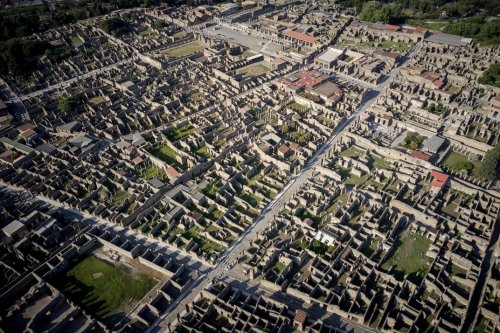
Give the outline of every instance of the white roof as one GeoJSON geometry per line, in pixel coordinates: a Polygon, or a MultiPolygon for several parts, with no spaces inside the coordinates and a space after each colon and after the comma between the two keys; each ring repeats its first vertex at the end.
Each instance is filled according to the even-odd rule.
{"type": "Polygon", "coordinates": [[[325,62],[331,62],[335,60],[341,55],[345,52],[343,51],[345,50],[336,48],[330,47],[326,50],[326,51],[317,57],[317,59],[318,59],[325,62]]]}

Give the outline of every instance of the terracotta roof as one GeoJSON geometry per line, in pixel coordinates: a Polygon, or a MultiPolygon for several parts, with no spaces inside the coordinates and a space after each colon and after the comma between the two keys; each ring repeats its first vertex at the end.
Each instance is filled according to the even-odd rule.
{"type": "Polygon", "coordinates": [[[440,80],[436,79],[438,80],[434,80],[433,83],[435,86],[440,87],[444,84],[444,82],[440,80]]]}
{"type": "Polygon", "coordinates": [[[140,164],[144,161],[141,156],[138,156],[133,159],[133,163],[136,165],[140,164]]]}
{"type": "Polygon", "coordinates": [[[421,33],[425,33],[429,30],[427,29],[422,27],[418,27],[414,30],[417,32],[421,33]]]}
{"type": "Polygon", "coordinates": [[[428,161],[430,158],[430,156],[422,152],[416,150],[412,152],[409,155],[412,157],[426,161],[428,161]]]}
{"type": "Polygon", "coordinates": [[[397,25],[393,25],[387,24],[385,27],[386,30],[396,31],[400,30],[400,27],[397,25]]]}
{"type": "Polygon", "coordinates": [[[498,92],[495,97],[496,100],[499,101],[500,101],[500,92],[498,92]]]}
{"type": "Polygon", "coordinates": [[[166,169],[166,172],[168,176],[172,178],[176,178],[180,176],[180,173],[175,170],[172,166],[168,166],[166,169]]]}
{"type": "Polygon", "coordinates": [[[286,31],[285,36],[295,39],[305,42],[311,43],[315,43],[316,42],[316,38],[312,36],[302,33],[298,32],[294,30],[291,30],[287,32],[286,31]]]}
{"type": "Polygon", "coordinates": [[[32,129],[36,128],[36,125],[30,123],[26,123],[22,125],[17,128],[20,132],[24,132],[30,130],[34,130],[32,129]]]}
{"type": "Polygon", "coordinates": [[[308,313],[304,311],[299,309],[298,311],[297,309],[295,315],[294,320],[295,322],[301,324],[305,323],[308,313]]]}
{"type": "Polygon", "coordinates": [[[291,150],[297,151],[299,148],[299,144],[298,144],[294,142],[288,142],[288,145],[291,150]]]}
{"type": "Polygon", "coordinates": [[[286,154],[289,150],[289,147],[284,144],[282,145],[278,148],[278,151],[282,153],[282,154],[286,154]]]}
{"type": "Polygon", "coordinates": [[[34,135],[37,134],[33,129],[29,129],[21,133],[21,136],[24,138],[29,138],[34,135]]]}
{"type": "Polygon", "coordinates": [[[448,175],[438,171],[432,170],[431,173],[431,175],[434,179],[431,184],[432,186],[440,188],[443,186],[448,179],[449,177],[448,175]]]}

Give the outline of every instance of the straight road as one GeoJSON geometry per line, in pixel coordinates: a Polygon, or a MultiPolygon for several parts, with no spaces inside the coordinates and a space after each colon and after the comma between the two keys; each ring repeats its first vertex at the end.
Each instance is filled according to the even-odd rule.
{"type": "Polygon", "coordinates": [[[236,240],[232,244],[228,249],[221,254],[215,265],[199,278],[181,295],[176,302],[169,307],[164,315],[147,330],[147,332],[157,332],[163,330],[179,316],[186,306],[194,300],[201,291],[209,285],[209,283],[223,274],[228,269],[232,262],[236,260],[244,250],[250,247],[251,242],[257,238],[274,221],[275,217],[281,210],[283,206],[300,188],[311,177],[316,166],[320,165],[322,160],[333,146],[340,140],[342,132],[352,126],[360,113],[365,112],[375,101],[382,90],[392,82],[401,69],[407,66],[412,56],[420,50],[421,44],[414,46],[399,66],[391,70],[385,80],[369,93],[365,97],[360,103],[354,113],[339,124],[328,141],[321,147],[309,161],[305,167],[295,176],[291,180],[268,205],[263,211],[261,216],[236,240]]]}

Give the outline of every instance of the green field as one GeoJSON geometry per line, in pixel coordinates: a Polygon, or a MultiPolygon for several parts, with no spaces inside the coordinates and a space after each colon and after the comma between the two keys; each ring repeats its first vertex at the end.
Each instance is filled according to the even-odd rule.
{"type": "Polygon", "coordinates": [[[140,170],[140,173],[141,177],[147,180],[152,180],[150,179],[156,178],[161,181],[165,181],[168,180],[168,179],[165,172],[160,168],[154,165],[150,165],[140,170]]]}
{"type": "Polygon", "coordinates": [[[382,268],[388,270],[391,266],[395,265],[394,272],[396,277],[401,278],[405,275],[409,275],[408,279],[417,283],[421,281],[427,272],[430,261],[428,257],[425,255],[430,246],[430,240],[422,234],[405,234],[395,243],[395,250],[390,256],[388,260],[383,263],[382,268]]]}
{"type": "Polygon", "coordinates": [[[239,73],[246,77],[252,77],[261,75],[269,71],[270,69],[266,66],[261,64],[258,64],[248,67],[242,69],[239,73]]]}
{"type": "Polygon", "coordinates": [[[162,145],[152,151],[152,155],[165,162],[171,165],[177,166],[185,171],[186,167],[177,161],[176,156],[177,158],[177,154],[174,149],[170,148],[171,147],[164,145],[162,145]]]}
{"type": "Polygon", "coordinates": [[[65,295],[88,311],[94,314],[100,319],[111,319],[113,315],[125,312],[131,308],[134,304],[141,299],[156,285],[157,281],[151,277],[144,274],[134,274],[126,267],[121,265],[116,267],[92,256],[84,259],[65,273],[57,277],[54,284],[60,288],[65,295]]]}
{"type": "Polygon", "coordinates": [[[481,162],[479,161],[473,161],[469,160],[467,156],[453,151],[449,151],[443,159],[441,163],[450,168],[458,171],[463,170],[470,170],[472,167],[472,174],[475,175],[479,169],[481,162]]]}
{"type": "Polygon", "coordinates": [[[168,132],[167,136],[171,141],[175,141],[193,133],[194,129],[193,125],[189,124],[186,124],[178,128],[172,130],[168,132]]]}
{"type": "Polygon", "coordinates": [[[192,42],[175,48],[169,49],[164,52],[167,56],[174,57],[182,57],[193,54],[194,53],[200,51],[204,49],[204,46],[196,42],[192,42]]]}

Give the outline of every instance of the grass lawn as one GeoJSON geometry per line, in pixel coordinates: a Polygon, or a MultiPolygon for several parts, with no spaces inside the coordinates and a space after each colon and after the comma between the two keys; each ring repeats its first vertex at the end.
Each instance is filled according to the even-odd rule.
{"type": "Polygon", "coordinates": [[[186,36],[187,34],[187,32],[185,31],[180,31],[178,32],[173,35],[174,39],[180,39],[186,36]]]}
{"type": "Polygon", "coordinates": [[[151,277],[144,274],[134,274],[127,268],[121,265],[116,267],[106,262],[95,257],[87,257],[61,276],[56,278],[55,285],[59,287],[66,296],[79,304],[85,309],[94,314],[101,319],[105,319],[113,315],[121,312],[125,312],[125,308],[133,301],[134,303],[141,299],[156,285],[157,281],[151,277]]]}
{"type": "Polygon", "coordinates": [[[83,44],[83,40],[79,37],[75,35],[74,35],[72,36],[71,37],[71,43],[73,47],[77,47],[83,44]]]}
{"type": "Polygon", "coordinates": [[[88,100],[88,103],[92,105],[96,105],[106,101],[107,100],[103,97],[101,96],[98,96],[94,97],[88,100]]]}
{"type": "Polygon", "coordinates": [[[199,245],[199,248],[201,252],[206,253],[213,251],[218,252],[222,252],[220,251],[224,250],[224,246],[221,245],[207,239],[203,239],[196,228],[192,228],[188,230],[182,235],[187,239],[191,239],[199,245]]]}
{"type": "Polygon", "coordinates": [[[184,170],[187,168],[182,164],[180,163],[176,160],[177,153],[171,148],[165,145],[162,145],[152,151],[152,155],[156,157],[169,164],[174,165],[184,170]]]}
{"type": "Polygon", "coordinates": [[[211,198],[215,198],[216,194],[219,190],[219,188],[214,184],[208,184],[203,190],[203,194],[211,198]]]}
{"type": "Polygon", "coordinates": [[[458,206],[457,204],[452,202],[453,203],[448,204],[448,205],[443,207],[442,210],[444,212],[451,216],[455,217],[455,218],[459,216],[460,215],[457,211],[458,206]]]}
{"type": "Polygon", "coordinates": [[[193,101],[195,102],[199,102],[204,100],[204,96],[203,92],[200,91],[195,93],[190,96],[193,101]]]}
{"type": "Polygon", "coordinates": [[[247,58],[255,55],[255,53],[247,50],[248,51],[244,51],[242,54],[243,57],[247,58]]]}
{"type": "Polygon", "coordinates": [[[345,150],[340,153],[341,156],[349,157],[362,156],[364,155],[364,152],[360,150],[353,147],[351,147],[345,150]]]}
{"type": "Polygon", "coordinates": [[[403,42],[395,42],[387,41],[383,41],[381,42],[374,42],[374,44],[378,44],[381,47],[385,49],[391,49],[400,52],[404,52],[408,51],[411,47],[412,44],[403,42]]]}
{"type": "Polygon", "coordinates": [[[457,171],[462,169],[465,164],[463,163],[467,163],[467,162],[472,164],[472,174],[475,175],[479,169],[479,167],[481,163],[480,161],[472,161],[468,159],[468,157],[462,154],[453,151],[449,151],[443,159],[441,163],[447,166],[452,169],[457,170],[457,171]]]}
{"type": "Polygon", "coordinates": [[[307,108],[307,107],[297,102],[293,101],[288,104],[287,107],[293,110],[298,112],[302,112],[308,109],[307,108]]]}
{"type": "Polygon", "coordinates": [[[194,53],[200,51],[204,49],[204,46],[203,46],[197,42],[191,42],[175,48],[169,49],[165,52],[166,55],[172,57],[182,57],[193,54],[194,53]]]}
{"type": "Polygon", "coordinates": [[[365,175],[360,177],[353,175],[351,175],[345,182],[345,184],[350,185],[359,185],[363,184],[368,180],[369,176],[370,175],[365,175]]]}
{"type": "Polygon", "coordinates": [[[130,197],[130,196],[129,192],[121,190],[117,190],[115,194],[112,196],[111,201],[111,208],[117,209],[121,207],[124,203],[126,199],[130,197]]]}
{"type": "Polygon", "coordinates": [[[419,283],[423,278],[427,272],[430,261],[430,259],[425,255],[431,244],[430,240],[426,237],[420,234],[407,234],[398,239],[395,245],[395,250],[389,258],[388,260],[383,263],[382,268],[388,270],[391,266],[395,266],[394,270],[395,276],[401,278],[405,275],[409,275],[408,280],[419,283]]]}
{"type": "Polygon", "coordinates": [[[238,72],[241,74],[246,77],[252,77],[261,75],[269,71],[271,69],[266,66],[261,64],[258,64],[253,66],[247,67],[238,72]]]}
{"type": "Polygon", "coordinates": [[[259,203],[260,205],[261,200],[260,198],[252,194],[244,193],[239,197],[248,203],[253,207],[258,207],[259,203]]]}
{"type": "Polygon", "coordinates": [[[273,266],[273,271],[278,275],[282,273],[286,266],[282,263],[278,261],[274,267],[273,266]]]}
{"type": "Polygon", "coordinates": [[[149,29],[144,30],[139,33],[139,35],[143,37],[146,36],[150,35],[152,32],[152,30],[148,28],[149,29]]]}
{"type": "Polygon", "coordinates": [[[208,159],[212,156],[211,155],[209,151],[207,146],[203,146],[195,151],[196,154],[206,159],[208,159]]]}
{"type": "Polygon", "coordinates": [[[312,134],[308,132],[304,131],[296,131],[289,133],[290,137],[300,144],[304,144],[308,142],[312,137],[312,134]]]}
{"type": "Polygon", "coordinates": [[[392,168],[389,162],[388,162],[382,158],[371,154],[370,157],[373,161],[373,165],[375,168],[384,169],[392,169],[392,168]]]}
{"type": "Polygon", "coordinates": [[[147,180],[152,180],[150,179],[156,178],[161,181],[166,181],[167,179],[165,172],[160,168],[156,166],[152,165],[150,165],[140,170],[140,173],[141,177],[147,180]]]}
{"type": "Polygon", "coordinates": [[[194,128],[191,124],[187,124],[172,130],[168,132],[167,136],[171,141],[175,141],[193,133],[194,128]]]}

